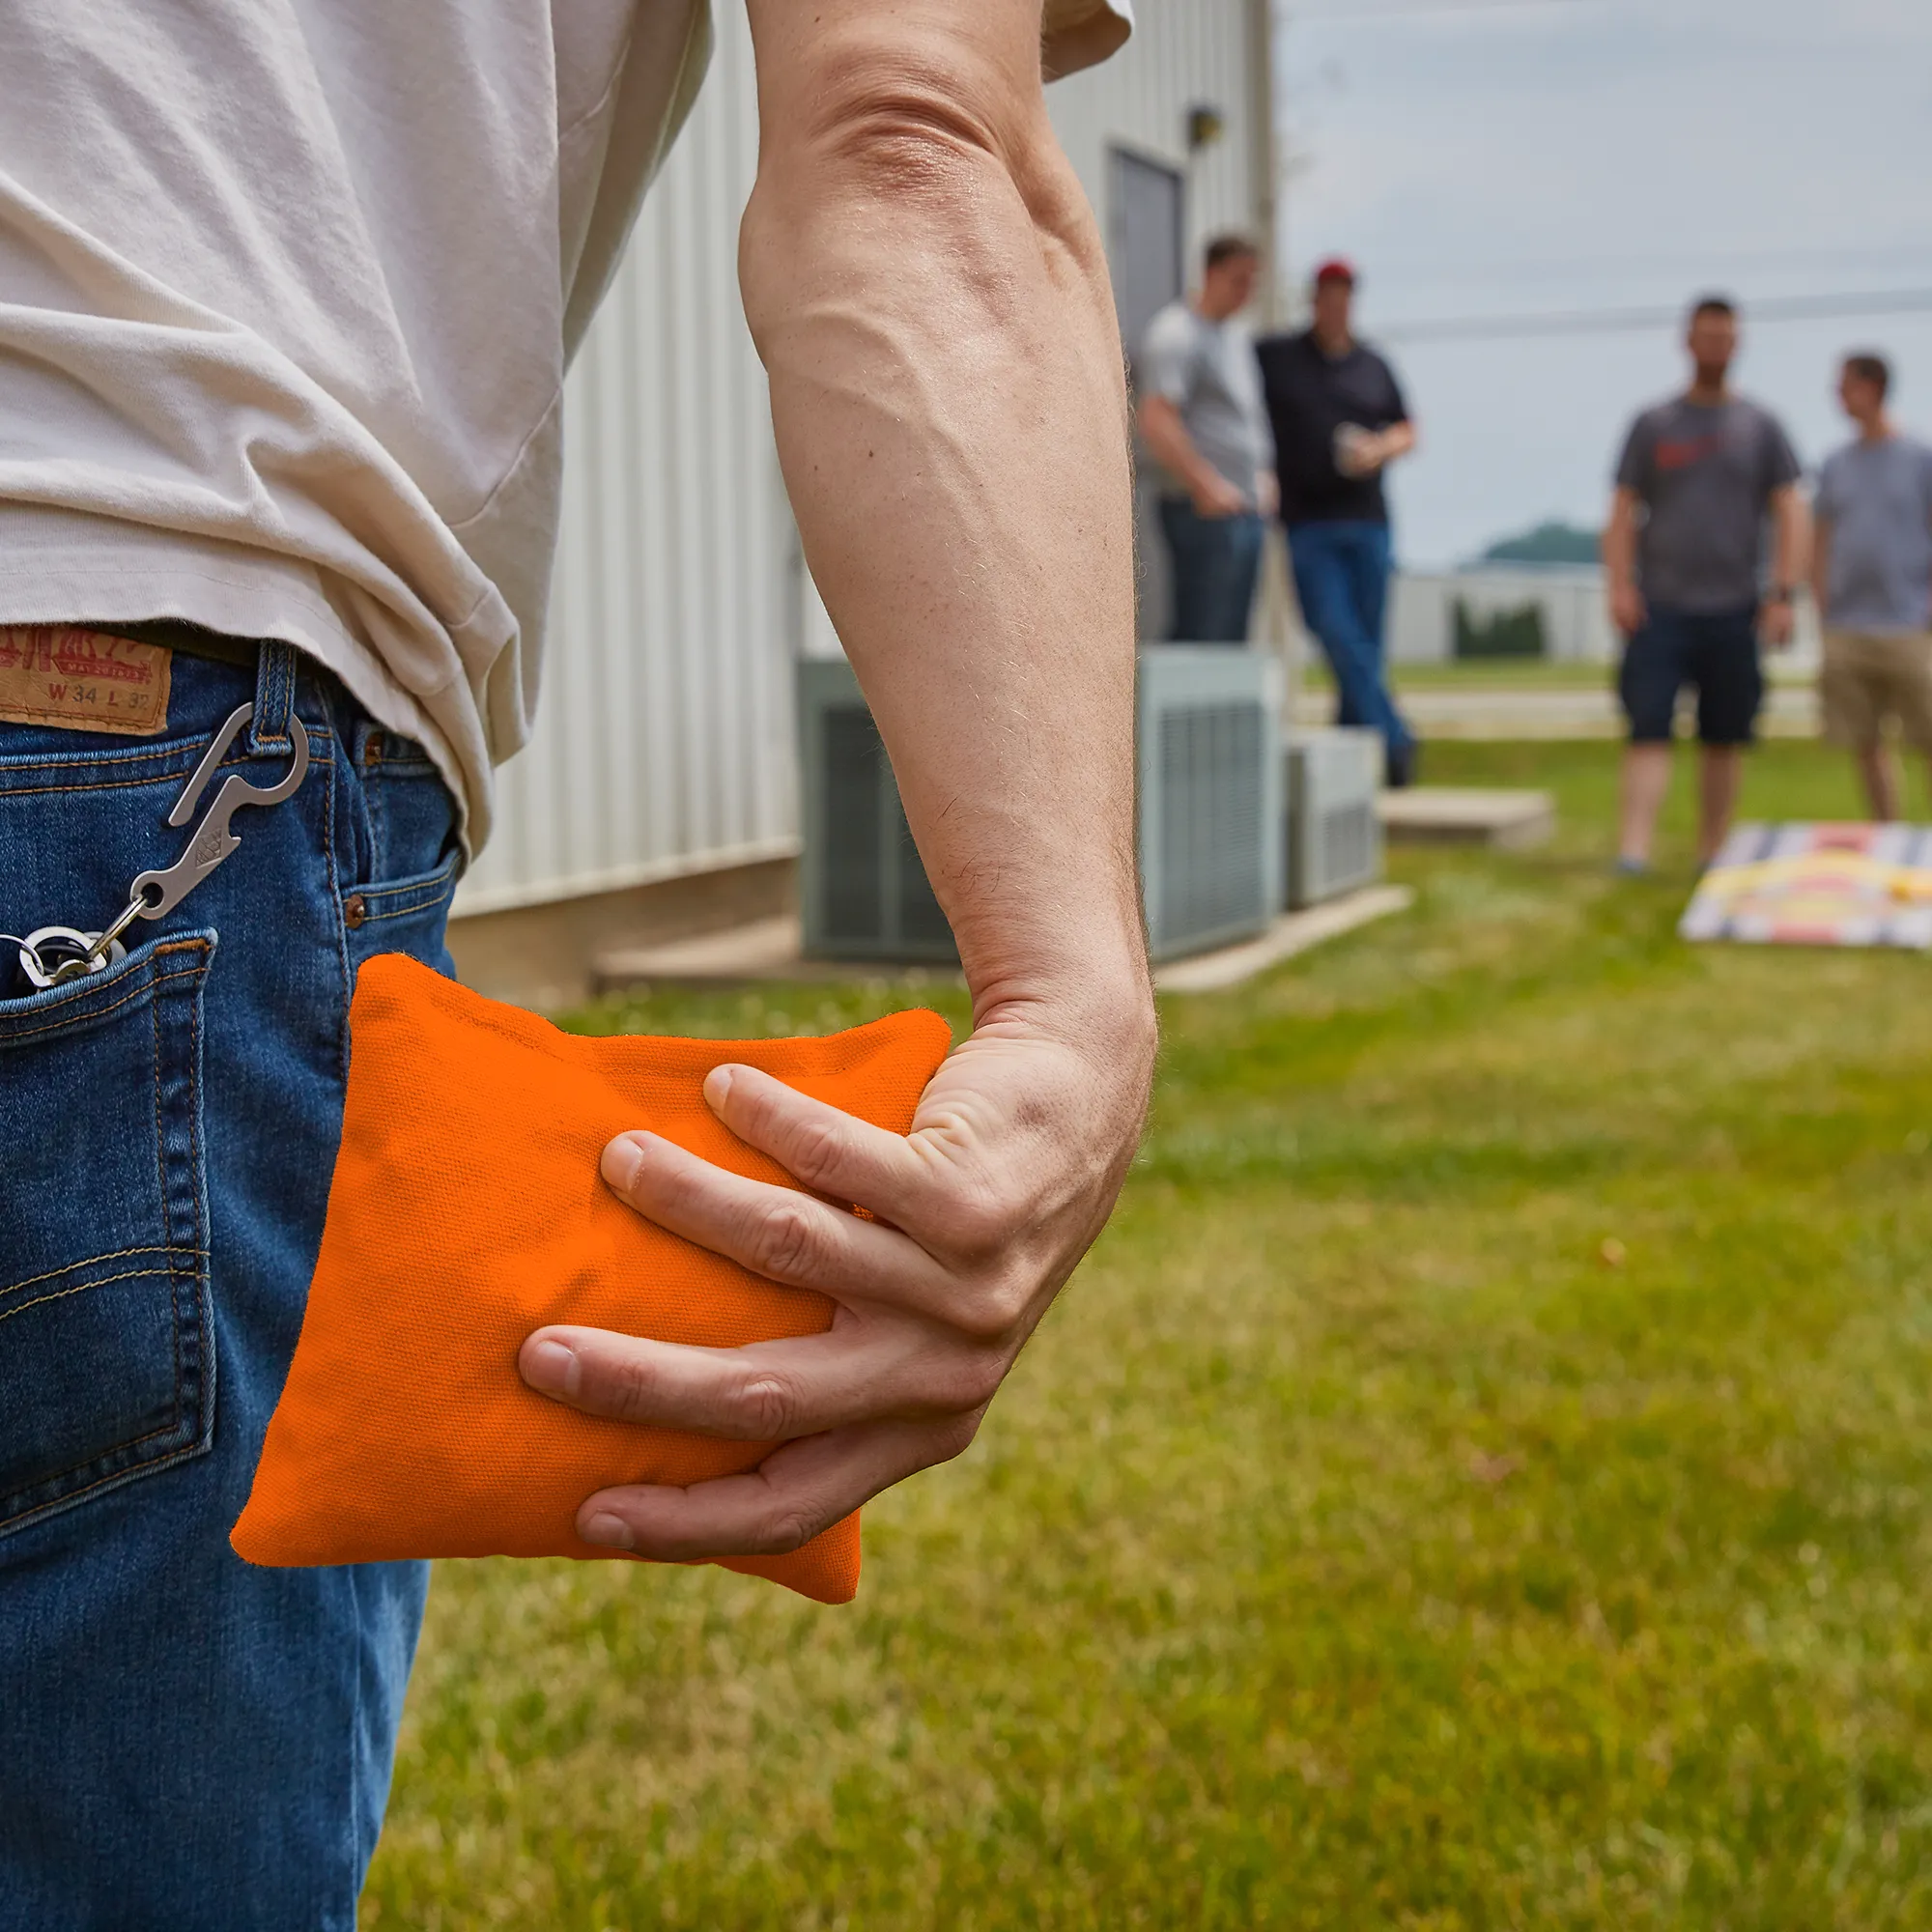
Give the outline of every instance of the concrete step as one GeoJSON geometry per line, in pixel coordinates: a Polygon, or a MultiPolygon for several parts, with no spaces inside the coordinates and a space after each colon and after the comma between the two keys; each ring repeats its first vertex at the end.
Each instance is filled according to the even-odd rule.
{"type": "Polygon", "coordinates": [[[1545,842],[1554,832],[1556,817],[1553,794],[1538,789],[1417,786],[1380,793],[1377,810],[1386,838],[1392,841],[1425,843],[1464,843],[1514,849],[1545,842]]]}
{"type": "MultiPolygon", "coordinates": [[[[961,983],[958,972],[941,967],[908,967],[881,961],[831,962],[802,956],[802,928],[796,915],[753,922],[717,932],[661,945],[609,950],[594,958],[593,975],[599,991],[644,983],[710,987],[763,981],[862,980],[885,978],[916,983],[961,983]]],[[[1237,984],[1276,963],[1367,923],[1406,908],[1414,896],[1406,887],[1374,885],[1278,919],[1258,938],[1161,965],[1154,976],[1161,991],[1206,992],[1237,984]]]]}

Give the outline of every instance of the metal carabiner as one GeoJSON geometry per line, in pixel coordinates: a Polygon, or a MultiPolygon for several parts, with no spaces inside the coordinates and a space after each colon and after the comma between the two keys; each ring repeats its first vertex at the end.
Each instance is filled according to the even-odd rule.
{"type": "MultiPolygon", "coordinates": [[[[168,913],[240,845],[240,838],[229,827],[235,812],[245,806],[268,807],[288,799],[301,783],[309,765],[309,741],[300,718],[290,715],[295,758],[287,774],[270,788],[251,785],[237,772],[225,779],[183,856],[169,867],[142,872],[132,881],[130,905],[99,943],[109,944],[135,916],[154,921],[168,913]]],[[[169,814],[167,824],[178,828],[187,824],[205,786],[235,739],[252,719],[253,703],[244,703],[232,712],[216,732],[169,814]]]]}

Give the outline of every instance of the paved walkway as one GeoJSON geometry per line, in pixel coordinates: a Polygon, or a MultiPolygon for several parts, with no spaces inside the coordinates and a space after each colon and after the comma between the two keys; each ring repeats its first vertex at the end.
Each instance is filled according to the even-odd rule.
{"type": "MultiPolygon", "coordinates": [[[[1476,740],[1549,740],[1622,738],[1626,724],[1606,675],[1605,687],[1460,690],[1430,687],[1400,692],[1401,707],[1422,738],[1476,740]]],[[[1817,736],[1817,700],[1809,685],[1778,684],[1769,690],[1759,727],[1766,737],[1801,738],[1817,736]]],[[[1323,724],[1332,719],[1333,699],[1323,691],[1305,692],[1297,709],[1302,723],[1323,724]]]]}

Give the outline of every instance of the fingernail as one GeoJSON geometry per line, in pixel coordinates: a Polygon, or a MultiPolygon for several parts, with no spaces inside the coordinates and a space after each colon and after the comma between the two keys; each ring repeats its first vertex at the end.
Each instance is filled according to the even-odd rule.
{"type": "Polygon", "coordinates": [[[560,1341],[546,1339],[525,1352],[523,1364],[524,1377],[527,1383],[543,1392],[573,1396],[577,1391],[582,1368],[574,1351],[560,1341]]]}
{"type": "Polygon", "coordinates": [[[634,1547],[634,1536],[628,1523],[613,1514],[599,1513],[592,1516],[582,1527],[580,1533],[583,1541],[600,1546],[628,1549],[634,1547]]]}
{"type": "Polygon", "coordinates": [[[631,1190],[643,1158],[642,1150],[635,1135],[620,1135],[606,1146],[600,1160],[601,1172],[608,1184],[617,1193],[626,1194],[631,1190]]]}
{"type": "Polygon", "coordinates": [[[722,1108],[727,1101],[734,1078],[734,1069],[728,1065],[720,1065],[712,1069],[703,1082],[703,1092],[708,1103],[715,1109],[722,1108]]]}

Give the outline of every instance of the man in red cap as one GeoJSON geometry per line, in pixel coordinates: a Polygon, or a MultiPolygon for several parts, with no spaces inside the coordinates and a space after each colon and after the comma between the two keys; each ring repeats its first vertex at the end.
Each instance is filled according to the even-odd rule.
{"type": "Polygon", "coordinates": [[[1350,262],[1337,258],[1322,262],[1314,275],[1312,325],[1302,332],[1266,337],[1257,344],[1265,400],[1274,434],[1280,502],[1303,620],[1320,642],[1335,676],[1339,696],[1338,724],[1376,727],[1384,739],[1388,783],[1406,785],[1414,775],[1417,743],[1388,692],[1383,669],[1383,629],[1391,554],[1388,512],[1380,476],[1386,465],[1411,451],[1417,439],[1403,396],[1387,361],[1354,338],[1350,318],[1356,275],[1350,262]]]}

